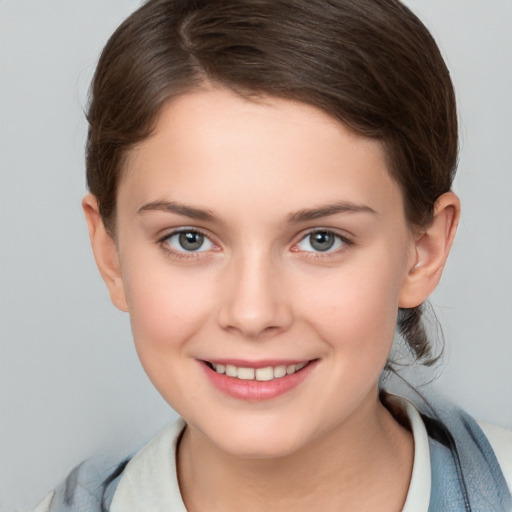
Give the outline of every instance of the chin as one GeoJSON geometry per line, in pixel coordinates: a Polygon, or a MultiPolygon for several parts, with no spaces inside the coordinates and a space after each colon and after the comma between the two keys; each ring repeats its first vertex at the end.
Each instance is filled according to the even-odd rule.
{"type": "Polygon", "coordinates": [[[219,448],[223,449],[232,456],[242,459],[253,460],[268,460],[284,458],[298,452],[302,446],[301,443],[294,442],[287,436],[277,437],[266,437],[260,434],[260,436],[253,438],[235,439],[232,437],[226,440],[225,446],[219,445],[219,448]]]}
{"type": "Polygon", "coordinates": [[[234,457],[245,459],[275,459],[289,456],[301,450],[308,442],[310,436],[305,432],[301,432],[295,429],[283,418],[269,421],[270,418],[252,418],[245,421],[234,422],[230,425],[218,424],[213,427],[209,425],[206,429],[201,429],[204,436],[220,450],[234,457]]]}

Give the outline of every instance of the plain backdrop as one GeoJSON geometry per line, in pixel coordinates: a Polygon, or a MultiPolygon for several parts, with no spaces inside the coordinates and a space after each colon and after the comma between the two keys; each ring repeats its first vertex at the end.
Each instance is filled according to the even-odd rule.
{"type": "MultiPolygon", "coordinates": [[[[121,446],[129,439],[137,443],[155,432],[175,415],[152,387],[140,367],[132,343],[127,316],[113,308],[95,267],[80,207],[81,196],[85,193],[83,156],[86,125],[83,114],[88,86],[100,49],[119,22],[139,4],[134,0],[0,0],[0,259],[0,512],[19,510],[33,506],[79,462],[94,453],[121,446]]],[[[463,215],[456,243],[441,284],[432,301],[444,329],[447,346],[444,362],[429,377],[439,376],[435,385],[475,416],[512,428],[512,127],[512,2],[508,0],[407,0],[435,35],[445,56],[457,90],[461,125],[461,159],[455,189],[462,197],[463,215]]]]}

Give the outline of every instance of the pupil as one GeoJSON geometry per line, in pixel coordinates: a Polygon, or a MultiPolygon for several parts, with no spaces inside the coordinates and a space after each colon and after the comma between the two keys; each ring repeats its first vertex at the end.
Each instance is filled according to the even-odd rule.
{"type": "Polygon", "coordinates": [[[335,240],[333,234],[328,232],[316,232],[311,235],[310,243],[313,248],[318,251],[326,251],[330,249],[334,244],[335,240]]]}
{"type": "Polygon", "coordinates": [[[204,236],[199,233],[195,232],[182,232],[179,237],[179,242],[182,248],[189,251],[194,251],[199,249],[203,244],[204,236]]]}

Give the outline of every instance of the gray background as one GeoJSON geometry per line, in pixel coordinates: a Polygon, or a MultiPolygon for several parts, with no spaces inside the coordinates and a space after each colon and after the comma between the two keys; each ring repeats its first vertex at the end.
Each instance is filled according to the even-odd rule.
{"type": "MultiPolygon", "coordinates": [[[[132,345],[127,317],[113,308],[95,268],[80,207],[84,188],[83,148],[86,128],[83,114],[87,88],[99,51],[113,29],[139,3],[133,0],[0,0],[0,202],[0,510],[4,512],[31,507],[77,463],[93,453],[123,446],[127,440],[141,441],[174,416],[142,372],[132,345]]],[[[426,377],[439,376],[435,385],[476,416],[512,428],[512,200],[512,126],[512,0],[407,0],[436,36],[451,70],[458,94],[461,123],[461,161],[455,188],[463,200],[463,214],[456,245],[441,284],[432,301],[443,326],[448,347],[443,364],[426,377]]]]}

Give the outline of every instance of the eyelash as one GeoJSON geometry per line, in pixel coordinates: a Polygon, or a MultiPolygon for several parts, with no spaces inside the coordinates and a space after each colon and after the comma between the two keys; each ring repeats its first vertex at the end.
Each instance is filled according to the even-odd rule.
{"type": "Polygon", "coordinates": [[[197,228],[181,228],[167,234],[158,240],[159,244],[166,253],[168,255],[178,259],[185,260],[197,259],[201,253],[206,252],[211,249],[204,250],[188,251],[184,249],[180,250],[173,249],[170,245],[169,241],[174,237],[178,237],[183,234],[193,234],[203,236],[205,241],[207,241],[215,248],[219,247],[211,240],[211,237],[203,231],[197,228]]]}
{"type": "Polygon", "coordinates": [[[292,252],[302,252],[307,259],[324,259],[337,256],[341,253],[345,252],[350,246],[354,245],[354,241],[332,229],[326,228],[315,228],[301,235],[300,239],[292,247],[292,252]],[[325,234],[333,236],[336,240],[332,244],[338,244],[338,247],[335,247],[333,251],[331,247],[324,251],[314,250],[308,251],[297,248],[301,243],[309,239],[316,234],[325,234]]]}
{"type": "MultiPolygon", "coordinates": [[[[295,253],[302,252],[306,258],[311,259],[327,258],[335,256],[344,251],[355,243],[352,240],[332,229],[324,228],[315,228],[302,234],[298,241],[292,245],[291,251],[295,253]],[[341,247],[337,247],[332,251],[330,247],[324,251],[310,251],[298,249],[299,244],[316,234],[325,234],[335,236],[334,244],[338,243],[341,247]]],[[[210,251],[213,247],[218,251],[218,246],[211,240],[211,236],[197,228],[181,228],[167,234],[159,239],[158,243],[167,254],[175,258],[183,260],[199,259],[201,253],[210,251]],[[184,249],[180,250],[173,249],[169,244],[169,240],[184,234],[193,234],[202,236],[207,241],[211,244],[212,248],[204,250],[188,251],[184,249]]]]}

